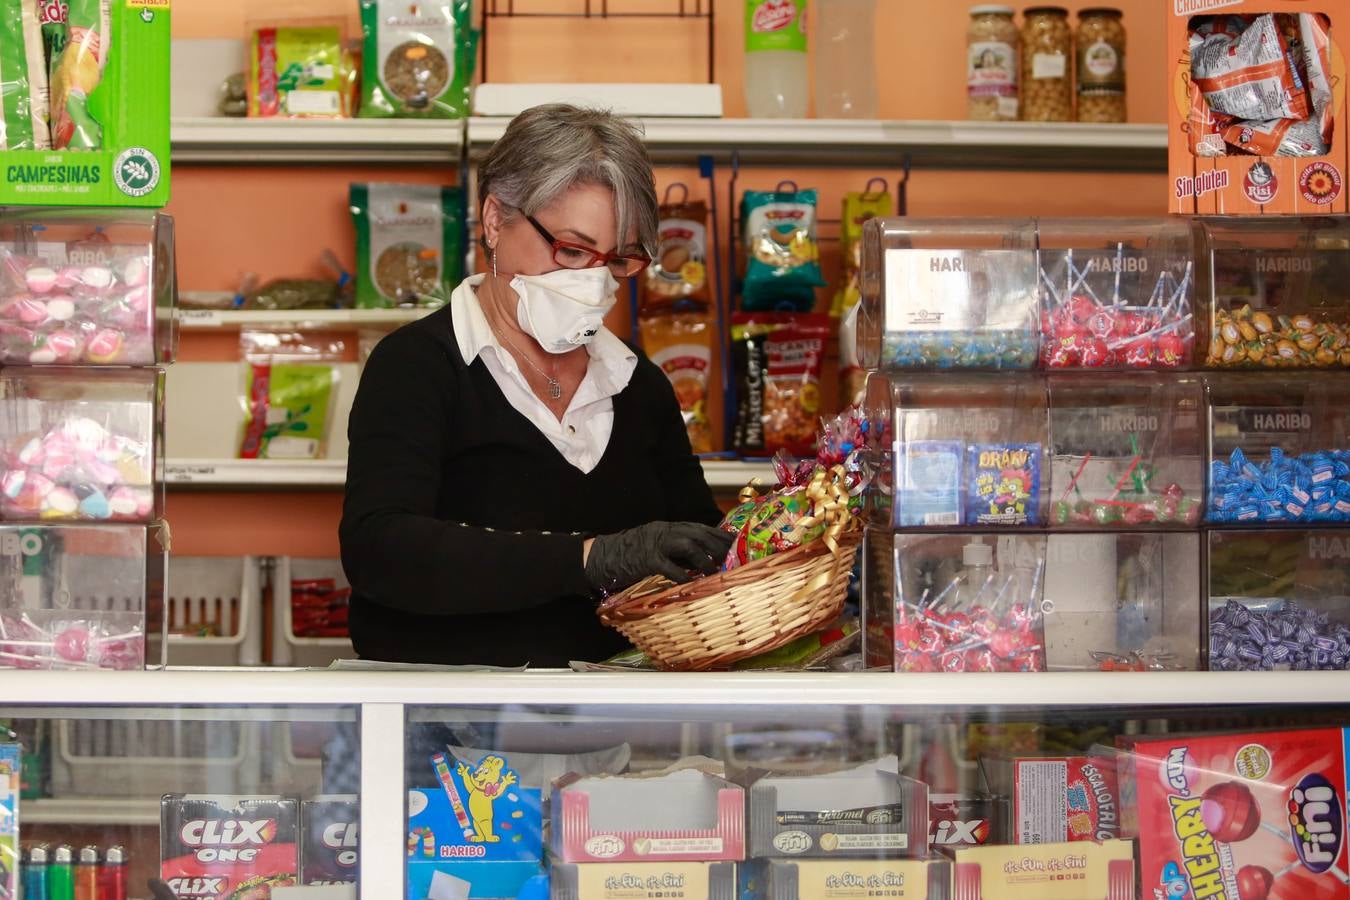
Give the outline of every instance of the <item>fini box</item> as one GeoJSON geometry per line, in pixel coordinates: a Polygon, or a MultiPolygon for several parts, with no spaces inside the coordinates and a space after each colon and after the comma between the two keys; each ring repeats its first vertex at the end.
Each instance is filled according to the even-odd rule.
{"type": "Polygon", "coordinates": [[[748,866],[743,885],[747,890],[743,895],[775,900],[873,900],[877,898],[904,898],[908,900],[943,900],[950,896],[950,865],[945,859],[867,860],[832,859],[828,860],[767,860],[748,866]]]}
{"type": "MultiPolygon", "coordinates": [[[[5,151],[0,166],[0,205],[135,207],[163,208],[170,198],[170,0],[68,0],[67,46],[52,60],[49,102],[43,91],[30,89],[29,104],[48,104],[47,116],[34,108],[34,136],[5,151]]],[[[22,39],[39,41],[30,30],[22,39]]]]}

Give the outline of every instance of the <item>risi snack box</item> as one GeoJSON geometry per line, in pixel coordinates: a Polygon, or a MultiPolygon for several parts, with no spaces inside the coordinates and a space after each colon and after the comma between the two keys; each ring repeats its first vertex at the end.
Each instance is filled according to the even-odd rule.
{"type": "Polygon", "coordinates": [[[1168,0],[1169,211],[1184,214],[1253,215],[1286,214],[1327,215],[1347,212],[1347,148],[1350,144],[1345,117],[1345,64],[1341,49],[1350,21],[1350,3],[1345,0],[1168,0]]]}
{"type": "Polygon", "coordinates": [[[1204,736],[1122,739],[1120,769],[1127,830],[1138,837],[1140,870],[1145,896],[1186,897],[1195,900],[1262,900],[1279,897],[1313,900],[1350,897],[1346,881],[1345,818],[1346,761],[1345,732],[1339,728],[1204,736]]]}
{"type": "Polygon", "coordinates": [[[268,900],[274,887],[296,885],[298,872],[297,837],[298,800],[277,796],[245,797],[241,796],[169,794],[161,802],[161,878],[180,900],[231,900],[246,897],[250,900],[268,900]]]}

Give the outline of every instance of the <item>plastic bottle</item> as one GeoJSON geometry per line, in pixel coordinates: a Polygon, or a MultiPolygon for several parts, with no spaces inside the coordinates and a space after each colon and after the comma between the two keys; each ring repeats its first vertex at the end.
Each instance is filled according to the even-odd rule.
{"type": "Polygon", "coordinates": [[[877,76],[874,47],[875,0],[817,0],[818,8],[816,25],[815,94],[816,115],[821,118],[860,118],[873,119],[878,116],[877,76]]]}
{"type": "Polygon", "coordinates": [[[982,538],[976,537],[962,547],[963,581],[959,596],[959,602],[963,611],[968,612],[975,604],[977,598],[986,605],[992,601],[995,594],[990,579],[994,572],[994,547],[983,542],[982,538]]]}
{"type": "Polygon", "coordinates": [[[802,118],[808,114],[808,77],[806,18],[806,0],[746,0],[745,39],[745,71],[746,99],[749,116],[757,118],[802,118]]]}

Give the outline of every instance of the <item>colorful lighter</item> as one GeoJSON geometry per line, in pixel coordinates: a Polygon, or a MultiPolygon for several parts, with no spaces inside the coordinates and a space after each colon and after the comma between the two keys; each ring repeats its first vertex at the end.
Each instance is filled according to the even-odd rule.
{"type": "Polygon", "coordinates": [[[466,839],[472,839],[475,833],[466,812],[458,790],[454,783],[453,774],[446,756],[441,753],[436,753],[431,758],[436,774],[447,796],[466,839]]]}
{"type": "Polygon", "coordinates": [[[94,846],[85,846],[79,851],[74,880],[74,894],[75,900],[99,900],[98,895],[97,878],[99,863],[99,855],[98,848],[94,846]]]}
{"type": "Polygon", "coordinates": [[[39,900],[46,900],[48,892],[48,853],[45,845],[39,845],[31,848],[28,853],[26,862],[21,868],[21,893],[23,897],[39,900]]]}
{"type": "Polygon", "coordinates": [[[52,855],[48,871],[47,900],[74,900],[74,879],[72,850],[69,846],[63,845],[56,848],[52,855]]]}
{"type": "Polygon", "coordinates": [[[127,858],[125,849],[120,846],[113,846],[106,851],[103,863],[98,872],[98,900],[127,900],[127,858]]]}

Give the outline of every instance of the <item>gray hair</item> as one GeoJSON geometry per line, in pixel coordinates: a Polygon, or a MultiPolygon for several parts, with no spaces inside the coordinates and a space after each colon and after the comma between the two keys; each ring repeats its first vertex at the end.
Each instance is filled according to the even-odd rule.
{"type": "Polygon", "coordinates": [[[636,228],[637,242],[649,256],[657,250],[658,206],[652,168],[639,126],[605,110],[587,109],[565,104],[546,104],[527,109],[512,119],[501,138],[488,151],[478,167],[479,197],[495,194],[503,204],[531,216],[577,184],[599,184],[610,188],[614,194],[619,242],[623,242],[631,229],[636,228]]]}

